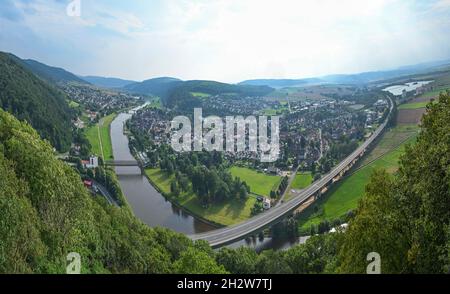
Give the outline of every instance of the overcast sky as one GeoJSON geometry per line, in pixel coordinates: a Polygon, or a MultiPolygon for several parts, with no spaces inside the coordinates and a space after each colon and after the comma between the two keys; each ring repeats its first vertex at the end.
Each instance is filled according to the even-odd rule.
{"type": "Polygon", "coordinates": [[[138,80],[161,76],[171,76],[183,79],[208,79],[232,82],[255,78],[299,78],[338,73],[347,73],[394,68],[399,66],[437,60],[450,59],[450,0],[403,0],[359,0],[289,1],[239,0],[171,1],[135,0],[131,1],[93,0],[81,0],[81,17],[69,16],[65,9],[72,0],[0,0],[0,50],[14,53],[20,57],[36,59],[50,65],[62,67],[76,74],[110,76],[138,80]]]}

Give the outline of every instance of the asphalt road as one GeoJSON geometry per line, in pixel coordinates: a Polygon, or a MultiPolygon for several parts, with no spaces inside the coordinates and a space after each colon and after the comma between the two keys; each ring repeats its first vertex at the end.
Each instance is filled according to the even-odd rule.
{"type": "Polygon", "coordinates": [[[119,206],[108,190],[101,184],[99,182],[92,180],[93,182],[97,187],[99,191],[111,205],[119,206]]]}

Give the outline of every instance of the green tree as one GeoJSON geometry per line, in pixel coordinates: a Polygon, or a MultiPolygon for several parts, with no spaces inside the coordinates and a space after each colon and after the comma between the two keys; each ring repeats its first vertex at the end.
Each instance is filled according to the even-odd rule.
{"type": "Polygon", "coordinates": [[[175,273],[184,274],[223,274],[228,273],[222,265],[217,265],[214,259],[210,256],[204,252],[197,251],[192,248],[188,248],[187,250],[182,252],[179,259],[174,263],[174,269],[175,273]]]}

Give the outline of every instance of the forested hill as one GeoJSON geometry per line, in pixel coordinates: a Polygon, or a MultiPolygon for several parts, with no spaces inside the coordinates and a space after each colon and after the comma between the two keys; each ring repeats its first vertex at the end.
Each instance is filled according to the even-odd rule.
{"type": "Polygon", "coordinates": [[[89,84],[88,82],[78,77],[72,73],[67,71],[64,69],[50,66],[34,60],[28,59],[21,59],[15,55],[8,53],[4,53],[9,55],[11,59],[12,59],[26,68],[40,78],[48,82],[57,84],[60,83],[66,83],[73,82],[81,84],[89,84]]]}
{"type": "Polygon", "coordinates": [[[175,78],[167,77],[162,77],[156,78],[146,80],[141,82],[137,82],[129,84],[123,87],[125,90],[134,93],[158,96],[162,98],[166,97],[169,92],[174,88],[183,83],[181,80],[175,78]]]}
{"type": "Polygon", "coordinates": [[[71,120],[73,115],[71,110],[68,106],[64,94],[48,83],[40,79],[16,61],[12,55],[0,52],[0,107],[5,110],[11,113],[19,119],[28,121],[39,133],[42,137],[49,140],[54,147],[60,151],[66,151],[70,146],[72,139],[71,120]]]}
{"type": "Polygon", "coordinates": [[[171,108],[186,109],[201,105],[202,96],[226,95],[231,98],[235,97],[239,98],[245,96],[253,97],[258,96],[263,96],[273,91],[273,89],[267,86],[244,85],[228,84],[215,81],[201,80],[182,81],[176,78],[164,77],[147,80],[126,85],[123,89],[129,92],[150,95],[159,96],[165,105],[171,108]]]}
{"type": "Polygon", "coordinates": [[[12,116],[0,109],[0,273],[66,273],[66,255],[72,251],[81,254],[81,269],[83,273],[225,273],[224,267],[216,265],[212,249],[204,242],[193,243],[184,236],[164,229],[152,229],[136,219],[127,207],[120,208],[109,205],[103,198],[90,196],[84,187],[79,175],[70,166],[54,157],[51,146],[40,139],[37,133],[26,122],[20,122],[12,116]]]}
{"type": "Polygon", "coordinates": [[[171,90],[166,97],[162,97],[165,105],[172,108],[187,109],[201,105],[202,99],[201,95],[225,95],[230,98],[253,97],[264,96],[273,91],[273,88],[266,86],[242,85],[228,84],[214,81],[196,80],[184,82],[171,90]]]}

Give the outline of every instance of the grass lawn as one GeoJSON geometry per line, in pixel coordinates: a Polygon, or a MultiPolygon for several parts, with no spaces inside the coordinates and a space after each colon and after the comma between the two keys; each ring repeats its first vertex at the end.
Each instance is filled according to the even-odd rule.
{"type": "Polygon", "coordinates": [[[414,142],[417,132],[417,126],[407,126],[401,125],[386,133],[378,144],[364,160],[361,168],[351,175],[345,178],[332,187],[327,194],[305,210],[300,217],[299,222],[299,226],[303,229],[309,228],[311,224],[317,224],[324,220],[332,220],[340,217],[350,210],[356,208],[359,200],[364,194],[365,188],[374,170],[382,168],[386,169],[390,173],[395,173],[398,168],[398,161],[404,150],[405,144],[414,142]],[[409,137],[399,136],[403,132],[409,133],[409,137]],[[369,159],[373,153],[379,155],[371,158],[372,162],[369,159]],[[317,212],[313,209],[317,206],[317,212]]]}
{"type": "Polygon", "coordinates": [[[263,115],[269,116],[273,116],[278,114],[279,112],[278,110],[274,109],[264,109],[262,112],[263,115]]]}
{"type": "MultiPolygon", "coordinates": [[[[202,207],[193,192],[187,192],[182,194],[174,200],[193,213],[205,219],[224,225],[233,225],[251,218],[251,209],[256,201],[256,197],[250,195],[246,201],[236,200],[214,204],[207,208],[202,207]]],[[[169,177],[167,174],[159,169],[146,169],[146,174],[159,189],[166,194],[170,194],[170,182],[174,179],[174,175],[169,177]]]]}
{"type": "Polygon", "coordinates": [[[150,107],[161,109],[162,107],[160,98],[154,97],[156,98],[152,98],[149,102],[148,100],[150,107]]]}
{"type": "MultiPolygon", "coordinates": [[[[289,190],[294,189],[298,190],[303,189],[307,187],[312,183],[313,179],[311,172],[298,172],[295,177],[290,187],[289,186],[289,190]]],[[[290,191],[288,191],[286,195],[285,194],[284,202],[286,202],[290,200],[293,195],[292,195],[290,191]]]]}
{"type": "Polygon", "coordinates": [[[400,110],[403,109],[412,109],[425,108],[428,103],[429,102],[417,102],[413,103],[408,103],[399,105],[398,109],[400,110]]]}
{"type": "Polygon", "coordinates": [[[89,127],[86,131],[86,135],[92,147],[92,153],[103,158],[103,159],[108,160],[113,159],[112,147],[109,129],[111,123],[116,116],[116,114],[114,113],[102,118],[99,123],[93,126],[89,127]]]}
{"type": "Polygon", "coordinates": [[[70,108],[77,108],[81,105],[80,104],[72,100],[68,100],[68,104],[70,108]]]}
{"type": "Polygon", "coordinates": [[[270,175],[247,168],[235,166],[229,169],[233,177],[240,177],[241,181],[245,181],[250,187],[250,192],[256,194],[266,196],[270,196],[270,191],[277,189],[280,183],[282,178],[279,176],[274,175],[270,175]]]}
{"type": "Polygon", "coordinates": [[[311,172],[298,172],[295,177],[291,185],[291,189],[303,189],[310,185],[312,183],[313,179],[311,172]]]}
{"type": "Polygon", "coordinates": [[[207,98],[211,96],[210,94],[199,92],[191,92],[191,93],[194,97],[201,98],[207,98]]]}

